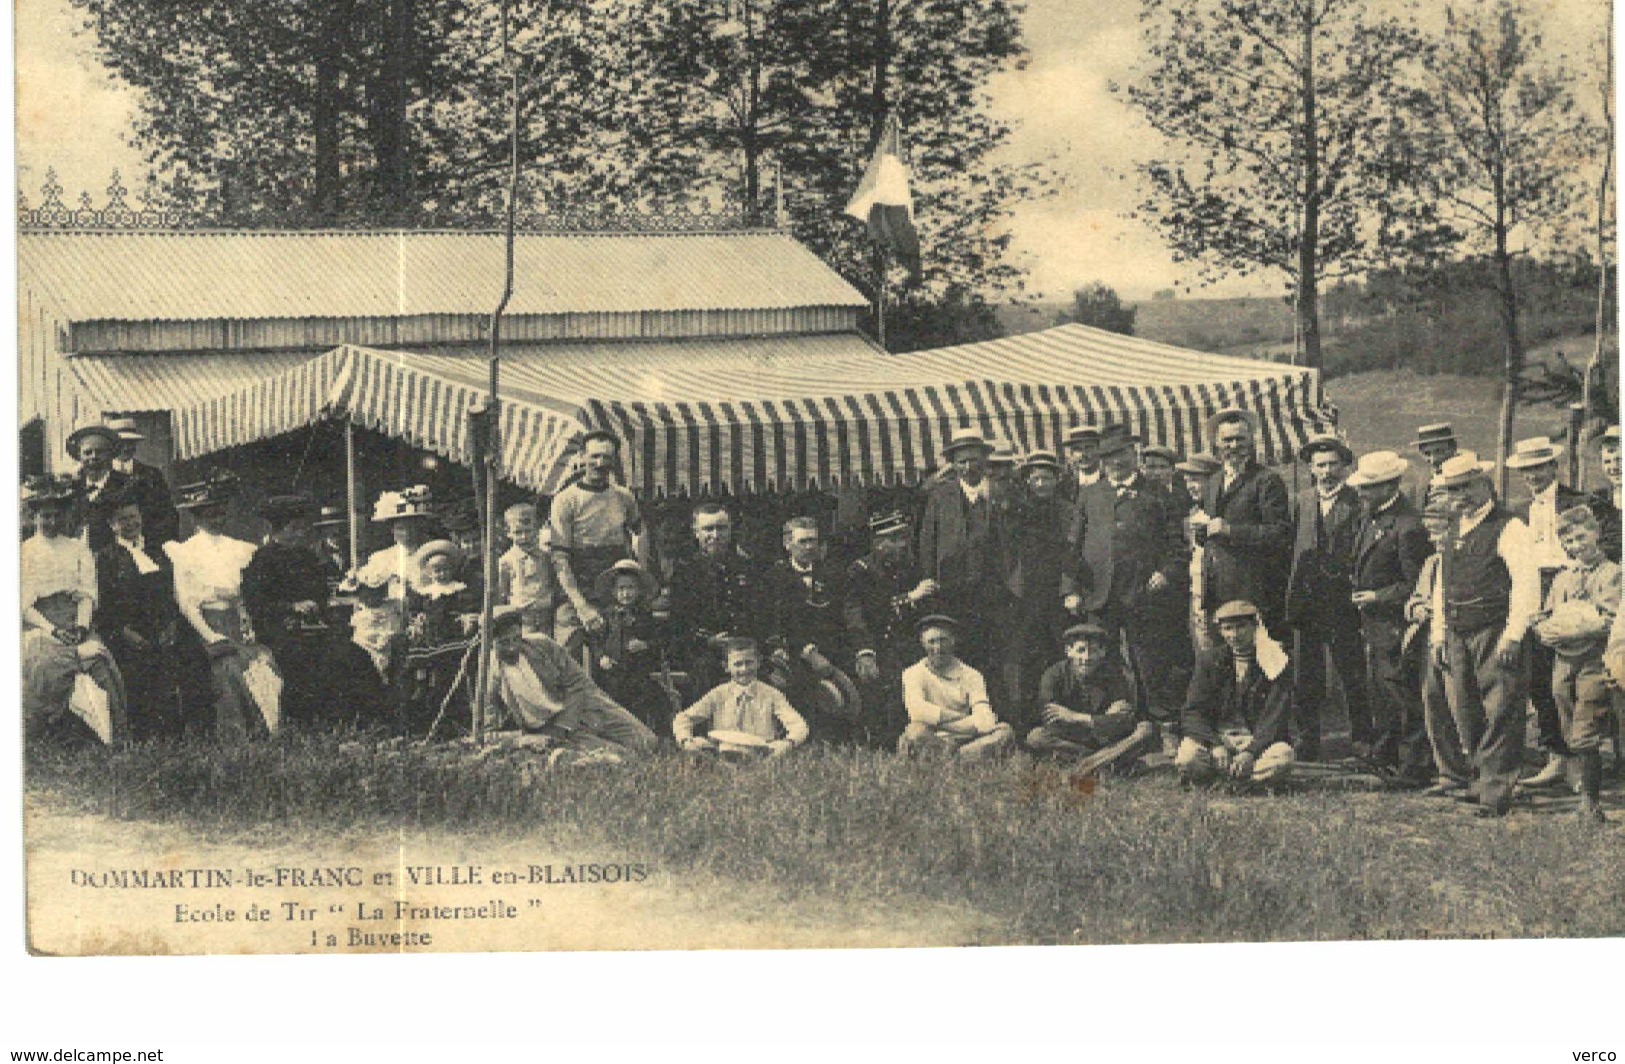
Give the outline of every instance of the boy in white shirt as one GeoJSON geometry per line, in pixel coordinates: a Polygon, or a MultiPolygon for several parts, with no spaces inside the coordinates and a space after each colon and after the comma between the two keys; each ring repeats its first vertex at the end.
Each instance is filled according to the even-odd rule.
{"type": "Polygon", "coordinates": [[[505,532],[513,545],[499,558],[494,603],[518,608],[523,618],[525,633],[551,635],[553,631],[555,595],[555,577],[549,551],[541,544],[540,525],[536,507],[529,503],[520,503],[509,507],[504,514],[505,532]]]}
{"type": "Polygon", "coordinates": [[[957,623],[954,619],[937,613],[921,620],[918,633],[926,657],[902,672],[903,699],[909,722],[899,743],[899,753],[906,756],[928,751],[952,752],[960,758],[973,759],[1002,754],[1015,747],[1015,735],[1010,725],[999,721],[994,713],[982,673],[959,660],[955,654],[957,623]]]}
{"type": "Polygon", "coordinates": [[[762,656],[754,639],[734,639],[728,644],[726,662],[730,680],[717,686],[673,719],[673,732],[680,748],[689,753],[781,757],[806,741],[808,725],[780,690],[758,679],[762,656]],[[715,736],[728,731],[751,736],[763,745],[730,742],[715,736]],[[705,735],[695,735],[695,726],[705,724],[705,735]]]}

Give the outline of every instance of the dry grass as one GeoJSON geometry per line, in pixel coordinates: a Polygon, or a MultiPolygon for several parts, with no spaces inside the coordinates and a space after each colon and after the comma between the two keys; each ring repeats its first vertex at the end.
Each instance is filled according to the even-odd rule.
{"type": "Polygon", "coordinates": [[[153,746],[121,751],[34,751],[29,760],[29,787],[55,802],[120,818],[175,821],[203,834],[336,832],[382,827],[530,833],[642,858],[701,879],[748,883],[788,900],[859,907],[943,903],[970,908],[992,922],[996,940],[1015,943],[1270,940],[1436,936],[1598,936],[1625,932],[1625,880],[1619,875],[1620,826],[1589,832],[1565,817],[1520,813],[1502,824],[1473,822],[1445,803],[1407,796],[1321,792],[1266,798],[1183,792],[1166,776],[1106,781],[1087,793],[1056,771],[1022,762],[982,765],[911,763],[869,753],[808,750],[785,762],[740,769],[692,765],[670,754],[631,768],[548,772],[528,758],[474,758],[465,752],[317,739],[291,739],[225,750],[208,745],[153,746]]]}

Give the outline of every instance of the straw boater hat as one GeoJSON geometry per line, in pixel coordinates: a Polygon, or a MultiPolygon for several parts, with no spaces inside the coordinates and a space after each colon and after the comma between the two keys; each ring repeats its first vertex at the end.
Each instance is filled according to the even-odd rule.
{"type": "Polygon", "coordinates": [[[1430,488],[1448,488],[1468,483],[1495,470],[1495,462],[1480,461],[1474,451],[1461,451],[1447,459],[1442,463],[1437,474],[1430,480],[1430,488]]]}
{"type": "Polygon", "coordinates": [[[868,527],[872,536],[878,538],[902,533],[906,534],[910,529],[911,523],[907,514],[900,510],[895,510],[890,512],[873,516],[869,519],[868,527]]]}
{"type": "Polygon", "coordinates": [[[306,495],[297,493],[269,496],[256,507],[256,515],[274,524],[297,517],[311,514],[316,509],[313,501],[306,495]]]}
{"type": "Polygon", "coordinates": [[[238,479],[235,474],[225,470],[215,470],[203,481],[179,487],[176,491],[176,505],[178,509],[196,509],[227,504],[237,495],[238,479]]]}
{"type": "Polygon", "coordinates": [[[1554,443],[1548,437],[1542,436],[1517,441],[1512,454],[1507,457],[1506,462],[1507,468],[1518,469],[1532,468],[1555,462],[1564,452],[1564,447],[1554,443]]]}
{"type": "Polygon", "coordinates": [[[615,582],[623,574],[634,576],[638,579],[643,592],[643,602],[651,602],[659,593],[659,587],[655,578],[636,561],[632,559],[623,559],[618,561],[611,567],[598,575],[594,583],[594,595],[601,601],[607,601],[611,598],[615,582]]]}
{"type": "Polygon", "coordinates": [[[1412,448],[1419,450],[1426,444],[1450,442],[1454,442],[1458,440],[1451,423],[1439,423],[1418,427],[1417,436],[1412,448]]]}
{"type": "Polygon", "coordinates": [[[1239,407],[1228,407],[1218,411],[1206,420],[1204,427],[1206,438],[1212,441],[1215,437],[1217,429],[1220,425],[1234,421],[1241,421],[1248,425],[1251,432],[1256,435],[1259,425],[1257,416],[1250,411],[1239,407]]]}
{"type": "Polygon", "coordinates": [[[417,485],[400,491],[386,491],[381,493],[375,504],[372,520],[378,523],[410,518],[425,518],[433,516],[432,501],[428,486],[417,485]]]}
{"type": "Polygon", "coordinates": [[[320,507],[318,519],[312,523],[314,528],[327,527],[348,524],[348,517],[343,507],[331,505],[320,507]]]}
{"type": "Polygon", "coordinates": [[[134,419],[128,418],[109,419],[106,423],[106,427],[116,432],[121,441],[130,442],[142,441],[146,438],[139,430],[134,419]]]}
{"type": "Polygon", "coordinates": [[[436,539],[426,543],[413,553],[413,562],[421,571],[429,559],[438,555],[450,556],[454,564],[463,559],[463,550],[450,540],[442,539],[436,539]]]}
{"type": "Polygon", "coordinates": [[[945,457],[950,457],[958,450],[969,448],[979,449],[986,455],[991,453],[994,449],[975,428],[963,428],[954,432],[942,452],[945,457]]]}
{"type": "Polygon", "coordinates": [[[1013,446],[1006,440],[1000,439],[993,442],[993,447],[988,459],[990,465],[1013,467],[1017,462],[1017,455],[1013,446]]]}
{"type": "Polygon", "coordinates": [[[1198,452],[1175,464],[1175,469],[1179,472],[1195,475],[1210,476],[1217,473],[1222,467],[1222,463],[1214,456],[1207,452],[1198,452]]]}
{"type": "Polygon", "coordinates": [[[82,442],[86,439],[93,436],[101,436],[109,440],[115,447],[119,445],[120,439],[119,433],[115,429],[103,424],[93,424],[79,428],[69,435],[65,443],[65,448],[68,454],[75,460],[79,459],[82,442]]]}
{"type": "Polygon", "coordinates": [[[1353,452],[1343,440],[1334,434],[1322,434],[1311,437],[1298,451],[1298,459],[1308,465],[1315,454],[1325,451],[1335,452],[1344,464],[1353,464],[1355,460],[1353,452]]]}
{"type": "Polygon", "coordinates": [[[1018,476],[1024,476],[1037,469],[1048,469],[1053,472],[1059,473],[1061,466],[1059,459],[1052,451],[1035,451],[1029,453],[1022,462],[1017,470],[1018,476]]]}
{"type": "Polygon", "coordinates": [[[1409,467],[1409,462],[1392,451],[1376,451],[1360,457],[1354,473],[1349,476],[1347,484],[1355,488],[1380,484],[1398,480],[1405,474],[1409,467]]]}
{"type": "Polygon", "coordinates": [[[1077,445],[1090,440],[1098,440],[1101,435],[1101,428],[1093,422],[1072,425],[1064,439],[1064,443],[1070,446],[1077,445]]]}
{"type": "Polygon", "coordinates": [[[27,477],[23,482],[21,488],[22,502],[31,509],[56,503],[68,503],[76,496],[76,487],[71,477],[43,474],[27,477]]]}

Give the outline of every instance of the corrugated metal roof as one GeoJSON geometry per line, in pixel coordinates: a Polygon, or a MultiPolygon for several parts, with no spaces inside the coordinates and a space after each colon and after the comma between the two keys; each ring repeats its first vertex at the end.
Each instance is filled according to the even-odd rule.
{"type": "Polygon", "coordinates": [[[174,410],[243,389],[268,377],[290,370],[324,353],[304,350],[291,352],[228,353],[210,354],[120,355],[70,358],[66,362],[92,408],[104,411],[135,412],[174,410]]]}
{"type": "MultiPolygon", "coordinates": [[[[436,232],[199,232],[25,232],[18,235],[19,284],[36,287],[56,304],[68,321],[316,318],[489,313],[501,289],[504,240],[496,233],[436,232]]],[[[688,310],[735,310],[866,305],[861,294],[791,236],[775,231],[680,234],[524,233],[516,240],[516,288],[507,312],[517,315],[688,310]]]]}

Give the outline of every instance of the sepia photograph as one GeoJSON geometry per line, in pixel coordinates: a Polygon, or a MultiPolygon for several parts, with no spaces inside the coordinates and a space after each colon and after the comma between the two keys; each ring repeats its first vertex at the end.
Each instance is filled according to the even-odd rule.
{"type": "Polygon", "coordinates": [[[1625,933],[1625,672],[1612,4],[1584,0],[14,0],[17,408],[23,951],[41,957],[1142,946],[1613,938],[1625,933]]]}

